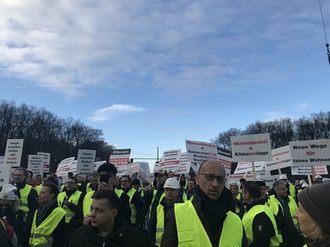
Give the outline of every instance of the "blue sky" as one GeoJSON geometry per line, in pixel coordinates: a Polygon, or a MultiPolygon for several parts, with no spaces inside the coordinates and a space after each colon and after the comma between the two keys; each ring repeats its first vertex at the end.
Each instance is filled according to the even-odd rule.
{"type": "MultiPolygon", "coordinates": [[[[163,1],[146,0],[128,1],[31,0],[27,1],[3,0],[0,4],[0,99],[26,104],[47,109],[62,118],[73,117],[92,127],[103,130],[105,140],[110,144],[116,144],[117,148],[132,148],[132,158],[155,157],[158,146],[161,154],[170,149],[185,149],[185,140],[209,141],[221,132],[233,127],[244,129],[248,124],[258,121],[267,121],[285,117],[296,118],[329,110],[330,70],[326,54],[325,39],[318,1],[257,1],[173,0],[163,1]]],[[[330,37],[330,2],[321,0],[326,27],[330,37]]]]}

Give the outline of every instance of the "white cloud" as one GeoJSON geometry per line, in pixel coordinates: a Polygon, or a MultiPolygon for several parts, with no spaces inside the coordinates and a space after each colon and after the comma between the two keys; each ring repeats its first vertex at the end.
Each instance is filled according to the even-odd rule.
{"type": "Polygon", "coordinates": [[[90,120],[97,122],[101,122],[113,119],[116,116],[120,114],[134,113],[139,112],[143,112],[147,110],[146,108],[136,107],[138,106],[127,105],[119,104],[115,104],[113,105],[105,108],[99,109],[93,112],[92,117],[90,117],[90,120]]]}
{"type": "Polygon", "coordinates": [[[298,110],[302,111],[307,109],[311,107],[311,104],[310,104],[306,102],[302,102],[304,103],[297,104],[296,103],[293,107],[294,110],[298,110]]]}

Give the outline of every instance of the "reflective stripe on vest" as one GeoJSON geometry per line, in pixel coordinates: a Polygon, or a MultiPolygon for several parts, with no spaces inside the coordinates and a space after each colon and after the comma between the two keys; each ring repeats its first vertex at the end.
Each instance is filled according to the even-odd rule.
{"type": "MultiPolygon", "coordinates": [[[[58,204],[58,205],[63,208],[66,212],[65,220],[67,224],[68,223],[69,223],[71,219],[74,215],[74,211],[73,211],[67,206],[63,204],[65,196],[66,196],[66,192],[60,192],[57,198],[58,204]]],[[[82,192],[77,190],[68,198],[68,201],[76,205],[78,205],[79,199],[82,192]]]]}
{"type": "Polygon", "coordinates": [[[32,186],[26,184],[25,187],[19,190],[20,196],[20,209],[24,211],[26,215],[27,216],[29,212],[28,201],[28,196],[32,188],[32,186]]]}
{"type": "MultiPolygon", "coordinates": [[[[295,215],[298,210],[298,207],[296,202],[292,196],[288,195],[289,202],[288,205],[290,210],[290,214],[293,222],[296,228],[298,229],[299,227],[298,225],[298,221],[295,215]]],[[[273,212],[273,213],[276,217],[279,211],[278,207],[280,206],[282,210],[283,215],[284,213],[283,207],[281,203],[275,196],[276,195],[271,195],[269,198],[269,206],[273,212]]]]}
{"type": "Polygon", "coordinates": [[[269,207],[265,204],[263,205],[257,205],[253,206],[250,210],[245,213],[242,220],[243,226],[244,226],[249,245],[254,242],[253,233],[253,223],[255,216],[263,212],[265,212],[269,219],[271,220],[275,234],[276,235],[271,237],[269,246],[271,247],[280,246],[280,242],[282,242],[282,238],[279,235],[274,215],[273,214],[269,207]]]}
{"type": "Polygon", "coordinates": [[[135,205],[131,202],[133,197],[136,192],[137,194],[137,191],[133,188],[131,188],[127,193],[127,194],[129,197],[129,206],[131,209],[131,223],[134,224],[136,223],[136,217],[137,213],[136,210],[135,205]]]}
{"type": "Polygon", "coordinates": [[[30,237],[29,242],[29,246],[32,247],[51,247],[54,240],[51,234],[60,222],[65,214],[65,212],[62,208],[58,207],[51,212],[51,213],[37,228],[36,225],[36,218],[38,211],[37,209],[36,212],[35,212],[32,225],[30,237]]]}
{"type": "MultiPolygon", "coordinates": [[[[178,203],[174,205],[175,217],[177,229],[178,239],[178,246],[183,247],[211,247],[212,245],[207,233],[191,201],[188,201],[184,203],[178,203]]],[[[225,219],[223,223],[223,227],[218,246],[221,247],[240,247],[242,243],[243,235],[243,226],[241,220],[234,212],[228,211],[225,219]]]]}
{"type": "Polygon", "coordinates": [[[157,246],[160,246],[163,233],[164,233],[164,209],[163,205],[159,204],[156,209],[157,219],[156,228],[156,232],[155,241],[157,246]]]}

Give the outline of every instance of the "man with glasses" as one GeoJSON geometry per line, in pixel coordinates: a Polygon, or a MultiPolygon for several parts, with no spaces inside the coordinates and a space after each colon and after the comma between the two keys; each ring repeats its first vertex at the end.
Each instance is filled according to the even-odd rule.
{"type": "Polygon", "coordinates": [[[278,227],[281,232],[283,238],[283,242],[282,246],[287,247],[291,246],[295,246],[296,241],[298,236],[297,231],[298,227],[298,223],[297,219],[295,215],[298,210],[297,204],[295,200],[292,196],[288,195],[288,191],[287,182],[282,180],[278,180],[273,184],[273,188],[276,194],[269,197],[269,205],[272,210],[278,225],[278,227]]]}
{"type": "Polygon", "coordinates": [[[120,179],[120,184],[121,188],[125,194],[129,197],[129,206],[131,210],[131,217],[130,217],[132,225],[142,229],[144,222],[143,207],[143,203],[141,197],[141,195],[136,189],[132,188],[131,181],[131,179],[129,175],[123,175],[120,179]]]}
{"type": "Polygon", "coordinates": [[[179,246],[184,243],[187,246],[225,246],[248,246],[242,223],[239,217],[233,212],[234,208],[231,192],[225,188],[225,169],[218,161],[208,160],[202,163],[196,176],[197,185],[195,195],[192,201],[188,201],[184,203],[174,204],[174,210],[170,210],[167,215],[164,233],[162,239],[161,246],[179,246]]]}
{"type": "Polygon", "coordinates": [[[59,193],[57,199],[59,206],[63,208],[64,209],[66,213],[65,218],[66,223],[65,225],[66,227],[65,232],[66,230],[66,235],[68,235],[74,231],[76,227],[71,227],[70,221],[74,215],[75,211],[77,210],[78,206],[82,204],[83,197],[82,192],[78,190],[77,179],[74,177],[67,179],[66,186],[66,191],[59,193]]]}

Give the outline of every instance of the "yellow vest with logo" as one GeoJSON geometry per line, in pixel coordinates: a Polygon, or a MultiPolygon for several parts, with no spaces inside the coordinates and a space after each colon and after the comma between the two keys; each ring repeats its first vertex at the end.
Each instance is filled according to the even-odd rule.
{"type": "MultiPolygon", "coordinates": [[[[66,192],[60,192],[57,198],[58,204],[58,205],[64,209],[66,213],[65,218],[66,223],[69,223],[71,219],[74,215],[74,212],[67,206],[63,204],[65,196],[66,196],[66,192]]],[[[79,199],[82,193],[81,191],[76,190],[68,199],[68,201],[76,205],[78,205],[79,199]]]]}
{"type": "Polygon", "coordinates": [[[51,234],[60,222],[65,214],[65,212],[62,208],[58,207],[51,212],[51,213],[37,228],[36,223],[36,218],[38,211],[37,209],[36,212],[35,212],[32,225],[30,237],[29,242],[29,246],[32,247],[51,247],[53,243],[54,240],[51,234]]]}
{"type": "Polygon", "coordinates": [[[254,242],[253,233],[253,221],[256,215],[260,213],[265,212],[271,221],[274,229],[275,235],[276,236],[271,237],[269,246],[272,247],[279,246],[282,241],[282,239],[278,232],[277,226],[274,215],[273,214],[269,207],[265,204],[263,205],[257,205],[253,206],[250,210],[245,213],[242,220],[243,225],[245,229],[246,234],[249,244],[253,243],[254,242]]]}
{"type": "Polygon", "coordinates": [[[27,216],[29,212],[28,201],[28,196],[30,192],[33,187],[27,184],[26,183],[25,187],[19,190],[20,196],[20,209],[24,211],[26,215],[27,216]]]}
{"type": "Polygon", "coordinates": [[[131,188],[127,193],[127,194],[129,197],[129,206],[131,209],[131,223],[134,224],[136,223],[136,217],[137,213],[136,210],[135,205],[131,202],[133,197],[136,192],[137,194],[137,191],[133,188],[131,188]]]}
{"type": "MultiPolygon", "coordinates": [[[[178,239],[178,246],[183,247],[213,247],[207,233],[191,201],[188,201],[184,203],[178,203],[174,205],[175,216],[177,229],[178,239]]],[[[241,220],[234,212],[228,211],[225,219],[223,223],[223,227],[218,246],[221,247],[240,247],[242,243],[243,235],[243,226],[241,220]]]]}
{"type": "MultiPolygon", "coordinates": [[[[298,210],[298,207],[296,202],[292,196],[288,195],[289,201],[288,205],[290,210],[290,214],[292,218],[292,220],[294,224],[297,229],[299,228],[298,224],[298,220],[296,216],[295,215],[298,210]]],[[[269,206],[275,216],[277,216],[277,215],[279,211],[278,207],[280,206],[282,210],[283,214],[284,213],[283,208],[281,202],[274,196],[276,195],[271,195],[269,198],[269,206]]]]}

